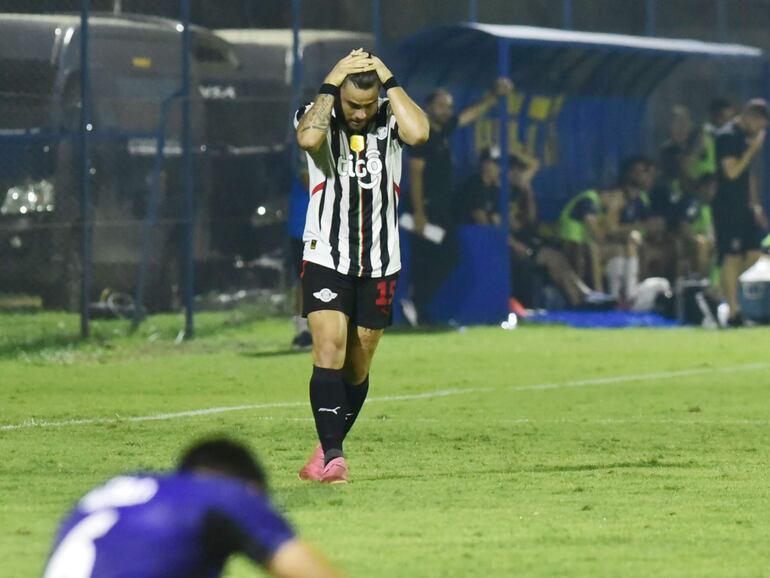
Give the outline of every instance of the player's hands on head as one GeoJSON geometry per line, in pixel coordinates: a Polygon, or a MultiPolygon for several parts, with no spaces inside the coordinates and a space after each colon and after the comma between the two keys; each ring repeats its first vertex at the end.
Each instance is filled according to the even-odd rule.
{"type": "Polygon", "coordinates": [[[370,54],[370,58],[373,63],[373,67],[376,72],[381,83],[384,83],[392,77],[393,77],[393,74],[387,67],[379,57],[370,54]]]}
{"type": "Polygon", "coordinates": [[[325,82],[337,86],[341,86],[347,76],[352,74],[369,71],[374,69],[374,63],[368,52],[364,52],[362,48],[360,48],[352,51],[338,62],[326,77],[325,82]]]}

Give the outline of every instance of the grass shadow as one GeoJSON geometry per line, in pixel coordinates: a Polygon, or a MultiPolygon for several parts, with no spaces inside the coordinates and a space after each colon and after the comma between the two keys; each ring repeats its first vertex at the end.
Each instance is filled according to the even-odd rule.
{"type": "Polygon", "coordinates": [[[311,353],[307,350],[299,350],[290,349],[286,350],[265,351],[255,352],[242,352],[238,355],[244,357],[257,359],[264,358],[285,357],[311,353]]]}
{"type": "Polygon", "coordinates": [[[355,477],[355,482],[373,482],[399,479],[420,481],[443,477],[452,478],[476,477],[487,475],[523,474],[540,473],[558,473],[596,471],[609,471],[621,469],[688,469],[698,467],[692,462],[664,462],[653,459],[644,460],[601,464],[591,464],[557,465],[553,466],[537,465],[530,467],[503,469],[498,468],[492,469],[476,469],[467,472],[463,471],[433,472],[429,474],[402,474],[355,477]]]}
{"type": "Polygon", "coordinates": [[[441,334],[457,332],[459,328],[455,326],[445,325],[422,325],[415,327],[407,325],[396,325],[389,327],[386,331],[387,334],[396,335],[410,335],[433,334],[441,334]]]}

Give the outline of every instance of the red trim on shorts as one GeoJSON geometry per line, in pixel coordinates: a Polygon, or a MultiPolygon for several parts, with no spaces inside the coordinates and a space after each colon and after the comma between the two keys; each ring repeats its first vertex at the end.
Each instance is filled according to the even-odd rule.
{"type": "Polygon", "coordinates": [[[304,279],[305,269],[308,262],[307,260],[303,260],[302,263],[300,274],[300,279],[304,279]]]}
{"type": "Polygon", "coordinates": [[[326,184],[326,180],[324,180],[316,185],[311,191],[311,196],[312,196],[324,189],[324,188],[326,184]]]}
{"type": "Polygon", "coordinates": [[[400,199],[400,188],[398,184],[395,181],[393,182],[394,190],[398,198],[400,199]]]}

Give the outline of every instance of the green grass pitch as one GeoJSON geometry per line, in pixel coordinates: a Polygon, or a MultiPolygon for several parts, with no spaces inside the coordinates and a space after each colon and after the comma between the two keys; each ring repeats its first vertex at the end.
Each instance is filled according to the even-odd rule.
{"type": "MultiPolygon", "coordinates": [[[[75,316],[0,314],[0,518],[3,522],[0,557],[3,576],[39,576],[56,524],[66,509],[88,488],[119,472],[168,467],[181,449],[198,436],[221,431],[251,444],[269,470],[275,500],[300,533],[353,577],[634,576],[758,577],[770,575],[770,329],[716,332],[693,329],[584,331],[553,327],[479,328],[441,332],[390,332],[382,341],[372,371],[371,399],[346,444],[353,482],[341,488],[302,484],[295,475],[314,446],[314,427],[306,401],[310,355],[285,353],[292,331],[286,319],[247,320],[231,313],[199,315],[199,338],[176,345],[177,317],[151,318],[136,335],[126,335],[124,322],[97,322],[90,344],[70,345],[78,324],[75,316]],[[194,416],[166,415],[167,419],[131,420],[135,417],[235,406],[249,407],[194,416]]],[[[241,559],[228,566],[227,577],[242,578],[259,573],[241,559]]]]}

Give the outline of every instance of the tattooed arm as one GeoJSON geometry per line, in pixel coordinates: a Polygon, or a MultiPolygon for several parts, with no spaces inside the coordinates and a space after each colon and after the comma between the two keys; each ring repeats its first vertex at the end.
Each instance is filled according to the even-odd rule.
{"type": "Polygon", "coordinates": [[[330,125],[331,112],[334,104],[334,96],[327,94],[319,94],[316,98],[311,108],[301,117],[296,130],[297,137],[297,141],[301,149],[311,153],[315,152],[320,149],[322,145],[326,140],[326,135],[330,125]]]}
{"type": "MultiPolygon", "coordinates": [[[[310,153],[317,152],[325,141],[330,124],[331,114],[334,105],[335,97],[329,94],[318,94],[311,108],[302,116],[297,127],[297,142],[302,149],[310,153]]],[[[372,62],[361,48],[353,51],[339,61],[325,79],[324,83],[340,87],[348,75],[372,69],[372,62]]]]}

